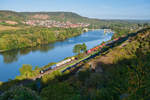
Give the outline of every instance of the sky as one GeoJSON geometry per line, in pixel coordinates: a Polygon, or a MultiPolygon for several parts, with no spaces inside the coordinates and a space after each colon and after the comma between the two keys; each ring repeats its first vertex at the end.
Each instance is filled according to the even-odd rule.
{"type": "Polygon", "coordinates": [[[150,19],[150,0],[0,0],[0,10],[11,10],[21,12],[37,12],[41,11],[52,12],[59,11],[74,12],[86,17],[104,19],[150,19]]]}

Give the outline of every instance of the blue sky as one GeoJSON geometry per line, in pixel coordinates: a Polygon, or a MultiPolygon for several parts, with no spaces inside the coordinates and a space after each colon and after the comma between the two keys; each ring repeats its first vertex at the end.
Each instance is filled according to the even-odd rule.
{"type": "Polygon", "coordinates": [[[33,11],[61,11],[74,12],[79,14],[83,16],[95,18],[104,19],[150,19],[150,0],[0,0],[0,10],[5,10],[24,11],[28,11],[32,12],[33,11]]]}

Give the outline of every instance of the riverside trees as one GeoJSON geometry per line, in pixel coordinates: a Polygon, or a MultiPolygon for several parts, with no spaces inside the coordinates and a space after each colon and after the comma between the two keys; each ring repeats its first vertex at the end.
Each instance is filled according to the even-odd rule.
{"type": "Polygon", "coordinates": [[[80,28],[67,28],[69,29],[61,28],[45,28],[35,27],[31,27],[33,28],[24,29],[9,31],[4,31],[0,32],[0,51],[5,51],[15,49],[29,47],[31,47],[39,45],[46,44],[57,41],[66,39],[67,38],[68,38],[79,35],[82,33],[82,29],[80,28]]]}
{"type": "Polygon", "coordinates": [[[87,49],[87,47],[85,43],[81,44],[78,44],[74,46],[73,51],[74,53],[78,53],[79,54],[81,52],[85,52],[87,49]]]}
{"type": "Polygon", "coordinates": [[[74,46],[73,51],[73,52],[79,54],[75,57],[79,58],[82,58],[83,56],[84,55],[80,52],[85,52],[87,49],[87,47],[85,43],[81,44],[78,44],[74,46]]]}

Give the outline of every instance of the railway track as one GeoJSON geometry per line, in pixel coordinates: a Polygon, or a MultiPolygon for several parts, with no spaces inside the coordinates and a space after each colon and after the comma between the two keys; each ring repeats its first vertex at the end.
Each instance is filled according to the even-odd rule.
{"type": "Polygon", "coordinates": [[[43,76],[47,74],[49,74],[55,71],[65,67],[68,65],[69,65],[77,61],[78,60],[74,60],[70,62],[61,66],[55,67],[54,69],[46,71],[45,73],[41,74],[40,74],[37,76],[31,79],[34,80],[35,80],[42,77],[43,76]]]}
{"type": "MultiPolygon", "coordinates": [[[[45,73],[41,74],[40,74],[37,76],[31,79],[34,80],[35,80],[42,77],[43,76],[47,74],[49,74],[57,70],[62,70],[66,68],[77,64],[78,63],[79,63],[84,60],[90,57],[92,54],[91,55],[87,55],[83,58],[79,60],[74,60],[61,66],[55,67],[54,69],[46,71],[45,73]]],[[[95,54],[94,52],[93,54],[95,54]]]]}
{"type": "MultiPolygon", "coordinates": [[[[42,74],[40,74],[37,76],[31,79],[34,80],[35,80],[42,77],[43,76],[47,74],[49,74],[57,70],[61,71],[61,72],[67,68],[70,67],[75,66],[79,63],[86,60],[93,58],[101,53],[101,51],[96,47],[91,49],[90,48],[90,54],[86,53],[88,54],[85,54],[85,55],[82,59],[76,60],[71,61],[65,64],[58,66],[53,69],[47,71],[42,74]],[[91,52],[92,49],[94,51],[91,52]],[[96,50],[98,51],[95,51],[96,50]]],[[[115,42],[119,40],[117,39],[115,40],[114,40],[108,44],[103,44],[97,47],[100,47],[100,50],[102,45],[102,47],[106,45],[106,46],[115,42]]]]}

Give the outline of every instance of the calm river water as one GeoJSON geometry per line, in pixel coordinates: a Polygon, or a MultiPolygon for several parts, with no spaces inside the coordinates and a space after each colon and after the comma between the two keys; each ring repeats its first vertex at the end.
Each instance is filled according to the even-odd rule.
{"type": "Polygon", "coordinates": [[[68,39],[64,41],[58,42],[43,46],[39,47],[22,49],[20,50],[11,51],[3,53],[0,54],[0,81],[6,81],[10,79],[14,79],[16,76],[20,74],[19,72],[19,68],[22,67],[23,64],[29,64],[33,66],[33,69],[36,65],[37,66],[41,67],[51,62],[58,62],[62,60],[67,57],[75,55],[73,52],[73,49],[74,45],[81,43],[85,43],[86,44],[88,49],[89,49],[103,42],[103,41],[107,41],[110,40],[113,34],[111,33],[106,33],[105,35],[103,30],[96,30],[94,31],[90,31],[83,34],[82,35],[71,38],[68,39]]]}

